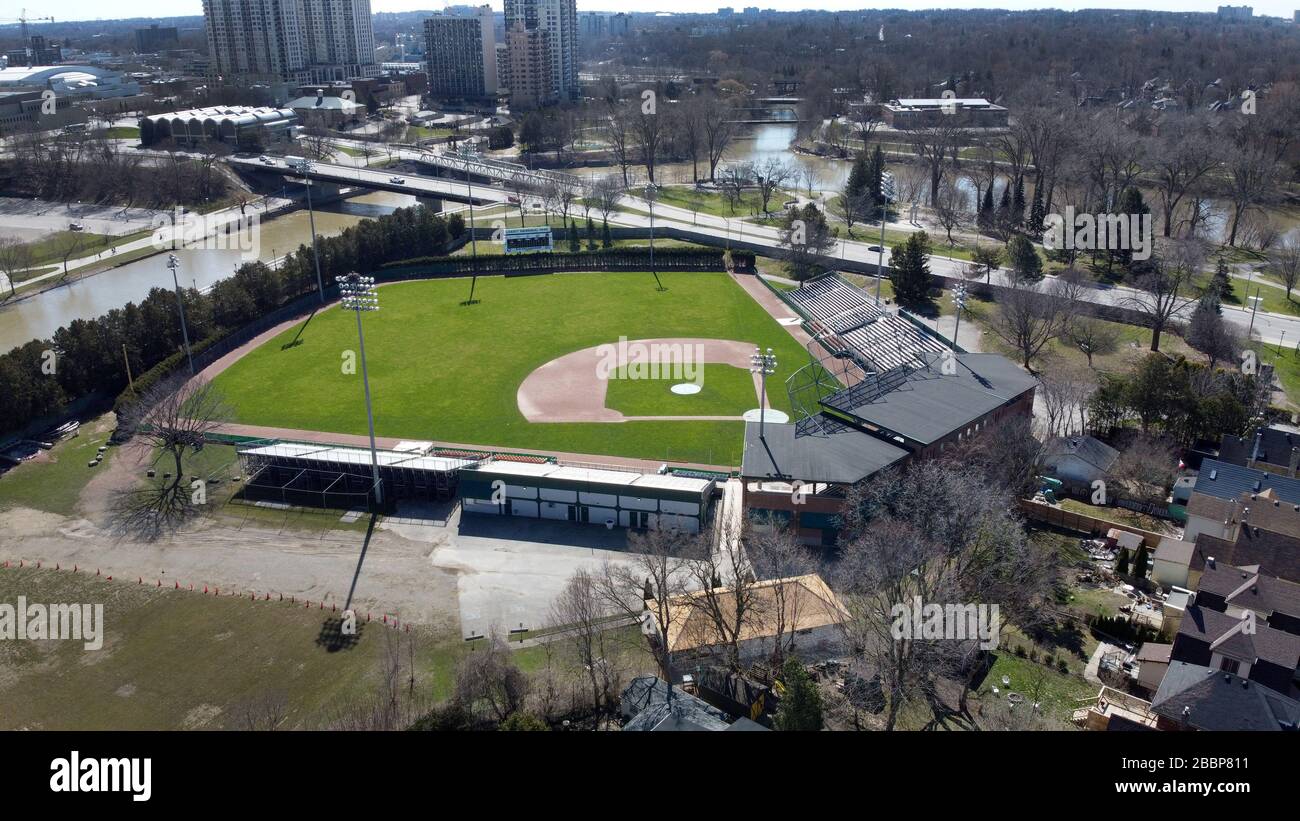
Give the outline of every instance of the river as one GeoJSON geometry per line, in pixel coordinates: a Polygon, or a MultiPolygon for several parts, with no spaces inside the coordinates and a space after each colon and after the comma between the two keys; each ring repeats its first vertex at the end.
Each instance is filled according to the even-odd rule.
{"type": "MultiPolygon", "coordinates": [[[[48,337],[59,327],[77,318],[93,318],[132,301],[142,301],[152,287],[172,287],[170,271],[165,267],[166,256],[159,254],[94,275],[79,279],[0,309],[0,352],[34,339],[48,337]]],[[[333,236],[367,218],[373,218],[416,203],[414,195],[383,192],[371,192],[316,209],[315,219],[318,236],[333,236]]],[[[183,286],[204,289],[230,275],[243,261],[239,250],[183,249],[175,252],[180,261],[179,278],[183,286]]],[[[298,210],[261,223],[258,258],[269,262],[310,242],[309,216],[306,210],[298,210]]]]}

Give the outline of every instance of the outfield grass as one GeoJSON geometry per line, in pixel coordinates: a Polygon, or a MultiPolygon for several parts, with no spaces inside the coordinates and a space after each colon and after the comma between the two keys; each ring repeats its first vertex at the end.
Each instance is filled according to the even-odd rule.
{"type": "MultiPolygon", "coordinates": [[[[528,423],[516,407],[519,384],[536,368],[572,351],[628,339],[695,337],[742,341],[774,349],[780,365],[769,381],[771,407],[790,412],[783,381],[810,360],[806,351],[725,273],[660,273],[666,291],[657,291],[650,273],[588,273],[505,278],[480,277],[474,306],[463,306],[470,284],[465,278],[390,284],[379,289],[380,312],[364,315],[367,353],[377,433],[384,436],[718,464],[740,464],[743,422],[652,421],[619,423],[528,423]]],[[[285,347],[299,332],[295,326],[243,358],[215,380],[235,409],[235,421],[280,427],[360,434],[367,430],[360,377],[342,372],[343,357],[357,348],[355,318],[334,309],[311,318],[297,346],[285,347]]],[[[667,403],[659,413],[672,413],[667,403]]]]}
{"type": "Polygon", "coordinates": [[[703,366],[700,392],[692,395],[679,395],[671,392],[671,387],[684,379],[627,379],[625,369],[619,369],[608,383],[606,406],[629,416],[659,415],[738,416],[757,405],[757,394],[754,388],[752,375],[746,370],[720,363],[711,363],[703,366]]]}

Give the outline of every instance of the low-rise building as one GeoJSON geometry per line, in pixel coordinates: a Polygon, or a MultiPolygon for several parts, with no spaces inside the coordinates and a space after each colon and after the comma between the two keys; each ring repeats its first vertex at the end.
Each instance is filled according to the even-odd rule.
{"type": "Polygon", "coordinates": [[[180,146],[194,147],[207,142],[223,143],[235,150],[258,150],[274,144],[289,144],[293,137],[293,128],[300,123],[293,109],[281,108],[234,106],[220,106],[152,115],[141,119],[141,145],[148,146],[172,139],[180,146]]]}
{"type": "Polygon", "coordinates": [[[963,128],[995,128],[1008,126],[1008,109],[981,98],[903,98],[892,100],[882,106],[882,116],[890,128],[901,129],[927,127],[947,123],[963,128]]]}
{"type": "Polygon", "coordinates": [[[1089,435],[1078,435],[1066,437],[1053,437],[1044,445],[1043,470],[1046,475],[1078,485],[1090,485],[1095,480],[1104,480],[1120,455],[1117,450],[1089,435]]]}

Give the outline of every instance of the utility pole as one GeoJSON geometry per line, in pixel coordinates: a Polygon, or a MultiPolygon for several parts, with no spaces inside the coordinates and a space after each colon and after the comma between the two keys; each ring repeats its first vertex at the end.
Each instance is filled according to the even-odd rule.
{"type": "Polygon", "coordinates": [[[181,327],[186,354],[191,375],[195,372],[188,335],[181,289],[179,288],[177,272],[179,268],[179,261],[175,254],[169,254],[166,266],[171,272],[173,276],[174,288],[177,300],[181,327]]]}
{"type": "Polygon", "coordinates": [[[303,179],[306,189],[312,245],[316,276],[318,283],[318,296],[321,303],[325,301],[320,265],[317,238],[314,223],[314,214],[311,190],[312,184],[307,175],[312,171],[312,163],[308,160],[304,159],[295,165],[296,169],[303,175],[303,179]]]}
{"type": "Polygon", "coordinates": [[[876,307],[880,307],[880,300],[881,282],[883,278],[883,253],[885,241],[885,229],[887,218],[887,210],[889,204],[895,196],[895,188],[892,174],[883,171],[881,181],[880,191],[881,201],[881,233],[878,248],[877,282],[875,298],[876,307]]]}

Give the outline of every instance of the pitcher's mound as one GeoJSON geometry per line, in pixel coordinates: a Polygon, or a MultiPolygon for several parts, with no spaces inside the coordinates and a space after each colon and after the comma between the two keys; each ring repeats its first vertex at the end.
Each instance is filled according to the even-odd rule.
{"type": "Polygon", "coordinates": [[[670,389],[672,393],[679,395],[691,395],[698,394],[701,389],[700,385],[693,383],[679,383],[673,385],[670,389]]]}

